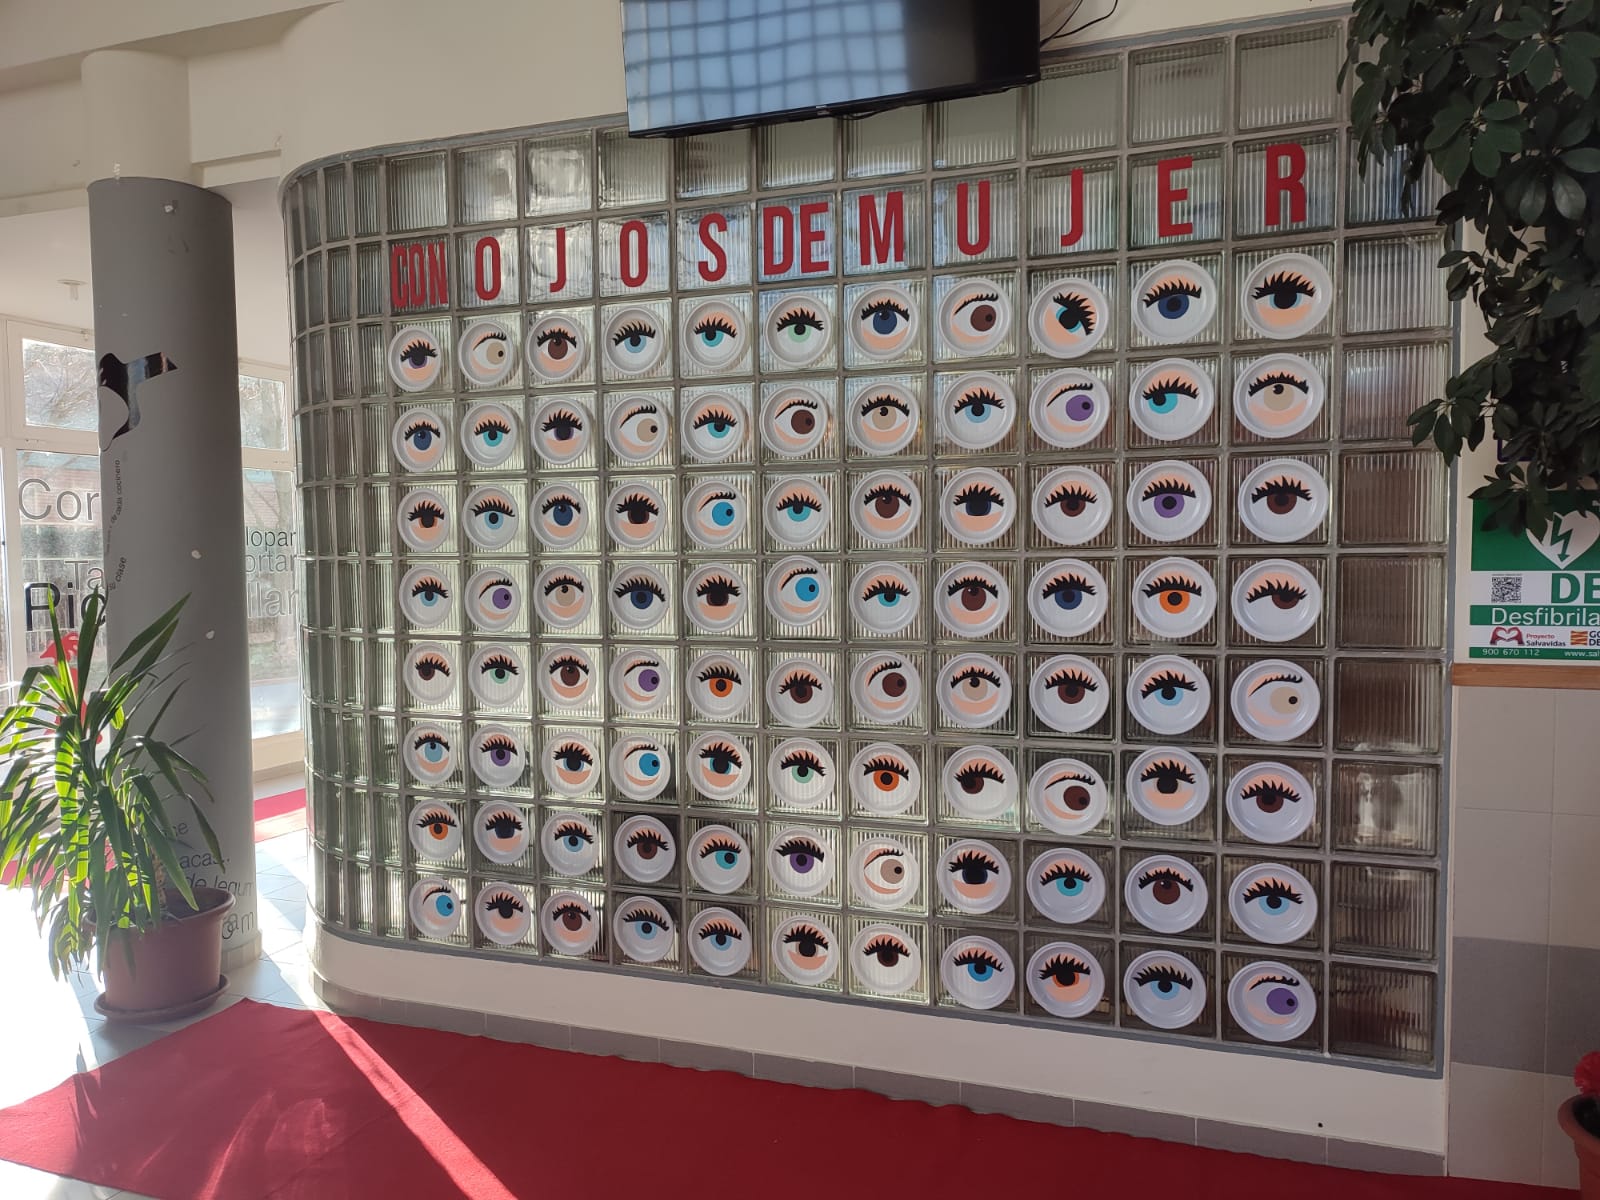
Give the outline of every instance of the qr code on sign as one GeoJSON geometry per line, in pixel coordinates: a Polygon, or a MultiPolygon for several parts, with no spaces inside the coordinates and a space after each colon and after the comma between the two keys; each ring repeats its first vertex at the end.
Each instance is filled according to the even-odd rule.
{"type": "Polygon", "coordinates": [[[1518,575],[1494,575],[1491,580],[1491,603],[1522,603],[1522,577],[1518,575]]]}

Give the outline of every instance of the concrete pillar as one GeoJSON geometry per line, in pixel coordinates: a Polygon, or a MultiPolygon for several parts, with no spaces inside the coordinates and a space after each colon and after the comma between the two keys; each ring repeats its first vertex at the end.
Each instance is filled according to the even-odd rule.
{"type": "Polygon", "coordinates": [[[80,73],[87,126],[87,178],[142,176],[196,182],[190,155],[188,65],[184,60],[144,51],[114,49],[92,52],[81,62],[80,73]]]}
{"type": "Polygon", "coordinates": [[[175,643],[186,681],[162,723],[167,737],[189,734],[183,749],[206,775],[215,801],[205,809],[226,859],[216,864],[196,836],[184,864],[192,882],[229,887],[238,900],[225,929],[224,968],[255,958],[259,951],[255,873],[242,487],[231,205],[219,195],[179,181],[123,176],[89,185],[96,354],[100,364],[100,438],[110,653],[114,658],[135,634],[184,595],[189,596],[175,643]]]}

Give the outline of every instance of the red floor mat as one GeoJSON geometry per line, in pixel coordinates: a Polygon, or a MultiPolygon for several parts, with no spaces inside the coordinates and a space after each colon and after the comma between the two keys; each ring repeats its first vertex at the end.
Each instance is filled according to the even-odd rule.
{"type": "Polygon", "coordinates": [[[255,842],[259,843],[285,834],[302,830],[306,828],[306,793],[304,788],[259,799],[254,802],[255,842]]]}
{"type": "Polygon", "coordinates": [[[328,1197],[382,1197],[386,1200],[574,1200],[578,1198],[759,1196],[766,1200],[825,1197],[1069,1195],[1083,1197],[1292,1197],[1296,1200],[1545,1200],[1572,1193],[1482,1182],[1371,1175],[970,1113],[966,1109],[897,1102],[859,1091],[833,1092],[551,1050],[246,1002],[0,1113],[0,1157],[52,1172],[175,1200],[323,1200],[328,1197]]]}

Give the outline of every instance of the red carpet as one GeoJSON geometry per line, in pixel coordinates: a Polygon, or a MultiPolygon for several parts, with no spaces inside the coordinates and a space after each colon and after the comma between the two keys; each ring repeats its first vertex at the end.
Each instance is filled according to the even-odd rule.
{"type": "Polygon", "coordinates": [[[254,802],[255,841],[259,843],[284,834],[304,830],[306,826],[306,791],[302,788],[296,790],[259,799],[254,802]]]}
{"type": "Polygon", "coordinates": [[[832,1092],[551,1050],[245,1002],[0,1114],[0,1157],[52,1172],[174,1200],[318,1200],[353,1197],[393,1200],[586,1200],[590,1198],[759,1196],[763,1198],[1013,1196],[1241,1198],[1257,1196],[1315,1200],[1547,1200],[1572,1193],[1482,1182],[1371,1175],[973,1114],[965,1109],[896,1102],[863,1092],[832,1092]]]}

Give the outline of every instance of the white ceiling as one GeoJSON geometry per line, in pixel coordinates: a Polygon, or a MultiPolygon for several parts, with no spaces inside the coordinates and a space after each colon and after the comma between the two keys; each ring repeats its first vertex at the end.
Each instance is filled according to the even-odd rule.
{"type": "MultiPolygon", "coordinates": [[[[88,210],[84,207],[0,218],[0,315],[84,329],[91,328],[93,319],[88,210]],[[61,279],[84,280],[75,301],[61,279]]],[[[233,204],[239,357],[284,367],[291,361],[282,219],[277,206],[275,181],[263,180],[215,188],[233,204]]]]}

